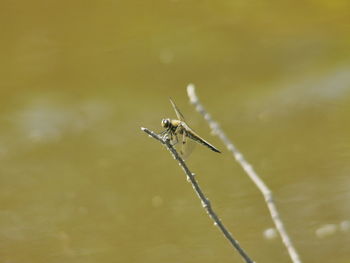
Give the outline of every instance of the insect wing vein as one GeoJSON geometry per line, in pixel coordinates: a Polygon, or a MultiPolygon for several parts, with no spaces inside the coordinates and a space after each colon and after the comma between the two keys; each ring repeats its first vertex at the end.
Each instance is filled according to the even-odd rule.
{"type": "Polygon", "coordinates": [[[182,121],[185,121],[185,119],[183,115],[178,108],[173,100],[170,98],[170,101],[175,112],[178,119],[182,121]]]}

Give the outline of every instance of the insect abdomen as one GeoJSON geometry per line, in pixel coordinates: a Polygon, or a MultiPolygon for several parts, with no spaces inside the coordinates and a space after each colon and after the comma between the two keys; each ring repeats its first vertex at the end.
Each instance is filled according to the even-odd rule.
{"type": "Polygon", "coordinates": [[[199,138],[193,134],[191,133],[187,133],[187,136],[198,143],[199,143],[207,147],[213,151],[216,152],[221,153],[221,152],[209,143],[204,140],[199,138]]]}

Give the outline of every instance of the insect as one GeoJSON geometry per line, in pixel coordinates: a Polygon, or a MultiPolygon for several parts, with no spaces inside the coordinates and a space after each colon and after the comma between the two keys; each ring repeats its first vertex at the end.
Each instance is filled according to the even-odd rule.
{"type": "Polygon", "coordinates": [[[170,102],[175,112],[178,119],[170,119],[168,118],[162,119],[161,123],[162,127],[166,129],[160,134],[168,137],[173,145],[177,144],[180,139],[182,146],[180,152],[181,156],[186,157],[188,149],[187,151],[188,138],[194,141],[207,147],[213,151],[218,153],[222,153],[218,149],[195,133],[187,124],[184,117],[172,99],[170,97],[170,102]]]}

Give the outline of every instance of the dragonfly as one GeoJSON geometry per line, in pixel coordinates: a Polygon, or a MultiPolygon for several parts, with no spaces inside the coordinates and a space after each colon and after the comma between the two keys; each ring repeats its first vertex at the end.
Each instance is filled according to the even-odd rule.
{"type": "Polygon", "coordinates": [[[173,119],[167,118],[161,120],[161,126],[166,129],[160,134],[163,136],[167,136],[172,144],[172,145],[176,145],[180,140],[182,145],[180,152],[181,157],[187,157],[188,153],[188,147],[186,147],[188,143],[188,138],[196,142],[205,146],[214,152],[221,153],[218,149],[208,142],[202,138],[196,133],[192,130],[186,122],[184,117],[174,102],[171,98],[169,98],[172,106],[176,114],[177,119],[173,119]]]}

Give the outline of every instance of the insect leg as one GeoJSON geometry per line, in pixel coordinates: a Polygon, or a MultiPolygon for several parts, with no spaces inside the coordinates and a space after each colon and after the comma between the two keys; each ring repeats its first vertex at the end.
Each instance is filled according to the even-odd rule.
{"type": "Polygon", "coordinates": [[[176,131],[170,131],[172,144],[173,146],[177,144],[179,142],[178,135],[181,129],[181,127],[179,126],[174,130],[176,131]],[[173,141],[172,141],[174,136],[175,140],[173,141]]]}
{"type": "Polygon", "coordinates": [[[158,134],[162,137],[165,138],[165,136],[169,136],[170,133],[171,135],[170,130],[169,128],[165,130],[158,134]]]}
{"type": "Polygon", "coordinates": [[[185,130],[183,130],[182,137],[182,141],[181,150],[180,152],[183,157],[185,153],[186,135],[187,137],[187,135],[185,130]]]}

